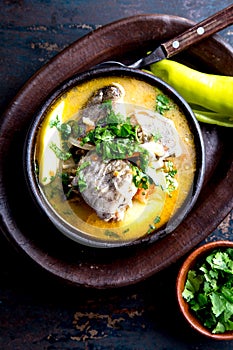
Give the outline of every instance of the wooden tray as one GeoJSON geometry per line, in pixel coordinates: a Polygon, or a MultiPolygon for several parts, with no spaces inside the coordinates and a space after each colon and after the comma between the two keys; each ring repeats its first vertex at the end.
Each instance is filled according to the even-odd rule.
{"type": "MultiPolygon", "coordinates": [[[[230,211],[233,206],[232,130],[208,125],[201,125],[206,149],[207,166],[204,187],[194,208],[180,226],[171,234],[152,244],[130,248],[104,249],[89,248],[70,241],[54,228],[52,224],[40,213],[29,195],[24,178],[24,171],[22,159],[24,139],[34,114],[47,96],[54,90],[56,86],[79,71],[83,71],[104,60],[117,59],[127,62],[138,58],[160,42],[172,37],[191,26],[193,22],[179,17],[155,14],[135,16],[120,20],[97,30],[77,41],[60,53],[32,77],[17,95],[1,119],[0,156],[0,227],[5,236],[23,253],[47,272],[65,282],[78,286],[101,288],[119,287],[132,284],[143,280],[168,266],[185,254],[212,232],[230,211]]],[[[217,35],[212,38],[204,41],[175,58],[202,71],[233,75],[233,50],[217,35]]]]}

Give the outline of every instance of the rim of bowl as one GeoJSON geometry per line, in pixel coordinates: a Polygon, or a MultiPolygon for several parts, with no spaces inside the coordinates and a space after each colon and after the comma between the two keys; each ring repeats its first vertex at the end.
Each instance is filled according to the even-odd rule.
{"type": "Polygon", "coordinates": [[[26,182],[33,199],[36,204],[61,232],[76,242],[89,246],[99,248],[111,248],[135,245],[141,243],[151,243],[174,231],[184,219],[193,207],[200,193],[204,181],[205,165],[205,148],[201,130],[198,121],[197,121],[191,108],[179,93],[172,87],[157,77],[151,74],[146,72],[125,67],[115,67],[108,67],[94,68],[91,70],[77,74],[63,83],[49,96],[36,114],[29,127],[24,146],[25,176],[26,182]],[[97,238],[90,239],[83,233],[60,218],[55,211],[47,202],[42,194],[34,169],[34,148],[39,127],[43,121],[47,111],[52,104],[67,91],[79,84],[92,79],[110,75],[108,76],[114,76],[125,75],[137,78],[149,83],[157,87],[166,94],[180,107],[184,114],[194,137],[196,152],[196,158],[197,164],[194,179],[194,184],[191,195],[191,200],[188,196],[179,210],[172,219],[172,225],[167,225],[155,231],[151,235],[130,241],[121,241],[123,242],[98,240],[97,238]]]}
{"type": "Polygon", "coordinates": [[[192,268],[199,259],[204,256],[209,252],[215,249],[223,247],[224,248],[230,247],[233,248],[233,242],[231,241],[219,240],[221,241],[216,241],[207,243],[201,246],[196,249],[186,258],[181,267],[178,274],[176,284],[176,291],[178,303],[180,309],[183,315],[190,325],[193,328],[202,334],[206,336],[214,339],[223,340],[233,340],[233,331],[227,331],[224,333],[220,333],[214,334],[201,324],[195,316],[190,310],[188,303],[183,299],[182,295],[188,271],[192,268]]]}

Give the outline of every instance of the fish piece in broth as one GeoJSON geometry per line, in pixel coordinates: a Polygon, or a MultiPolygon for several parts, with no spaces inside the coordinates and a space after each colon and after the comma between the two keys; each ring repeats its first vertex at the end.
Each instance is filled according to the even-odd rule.
{"type": "Polygon", "coordinates": [[[109,112],[109,108],[106,102],[111,101],[111,105],[116,114],[118,112],[125,114],[125,112],[122,108],[123,104],[121,104],[125,93],[123,88],[120,84],[114,83],[99,89],[93,93],[79,114],[78,119],[79,117],[79,127],[82,131],[80,136],[85,136],[86,132],[95,127],[95,126],[100,120],[104,119],[109,112]]]}
{"type": "Polygon", "coordinates": [[[103,162],[102,158],[97,155],[94,151],[89,151],[86,156],[82,158],[79,164],[77,175],[73,180],[72,186],[78,185],[82,196],[86,203],[96,211],[98,217],[106,221],[114,220],[115,221],[123,220],[126,209],[132,205],[132,199],[138,190],[133,183],[132,169],[129,161],[125,160],[110,160],[103,162]]]}

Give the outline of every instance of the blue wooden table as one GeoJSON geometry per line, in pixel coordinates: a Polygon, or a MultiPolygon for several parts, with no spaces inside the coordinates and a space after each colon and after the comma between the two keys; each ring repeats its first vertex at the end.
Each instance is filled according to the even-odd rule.
{"type": "MultiPolygon", "coordinates": [[[[198,334],[187,325],[178,309],[175,293],[176,276],[183,260],[139,284],[115,290],[91,290],[62,286],[17,253],[1,234],[0,236],[0,349],[8,350],[77,349],[91,349],[108,350],[112,349],[137,350],[143,349],[152,350],[195,350],[199,349],[212,350],[229,350],[233,348],[233,341],[221,342],[210,340],[198,334]]],[[[0,4],[0,110],[3,111],[28,79],[54,56],[70,44],[85,35],[101,26],[121,18],[138,14],[151,13],[171,14],[198,21],[231,4],[231,0],[195,0],[153,0],[140,1],[124,0],[72,0],[51,1],[45,0],[6,1],[2,0],[0,4]]],[[[204,242],[222,239],[233,240],[233,218],[231,212],[211,235],[204,242]]],[[[233,46],[233,30],[232,26],[219,33],[226,41],[233,46]]]]}

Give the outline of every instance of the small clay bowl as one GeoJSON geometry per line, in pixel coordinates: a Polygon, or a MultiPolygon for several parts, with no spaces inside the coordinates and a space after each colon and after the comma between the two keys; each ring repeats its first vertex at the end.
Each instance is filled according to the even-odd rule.
{"type": "Polygon", "coordinates": [[[37,205],[59,230],[68,237],[77,242],[88,246],[100,248],[107,248],[127,246],[135,244],[153,242],[159,238],[171,232],[177,227],[190,211],[195,203],[202,187],[205,170],[205,156],[204,145],[200,128],[198,123],[191,109],[184,99],[171,87],[156,77],[150,74],[141,71],[128,68],[118,67],[112,67],[108,68],[100,68],[91,70],[91,71],[76,75],[57,88],[53,94],[49,97],[34,118],[25,143],[25,170],[26,180],[30,192],[37,205]],[[196,168],[192,190],[187,199],[178,211],[169,225],[156,232],[141,238],[135,240],[123,241],[117,241],[113,239],[107,239],[105,240],[92,237],[82,230],[70,225],[55,212],[48,203],[40,189],[38,184],[38,180],[35,171],[35,147],[38,131],[45,117],[46,112],[57,99],[64,95],[72,88],[85,81],[106,76],[125,76],[142,80],[160,89],[175,102],[182,111],[186,118],[193,136],[196,149],[196,168]]]}
{"type": "Polygon", "coordinates": [[[176,286],[177,296],[179,307],[183,315],[188,322],[191,326],[193,328],[200,333],[210,338],[218,340],[233,340],[233,331],[227,331],[224,333],[213,334],[209,329],[202,325],[192,312],[189,305],[186,301],[182,296],[182,292],[183,292],[186,281],[187,275],[189,270],[194,268],[197,262],[202,258],[210,254],[214,250],[220,248],[229,248],[227,247],[233,248],[233,242],[229,241],[218,241],[214,242],[208,243],[201,246],[195,250],[187,257],[182,266],[178,274],[176,286]]]}

